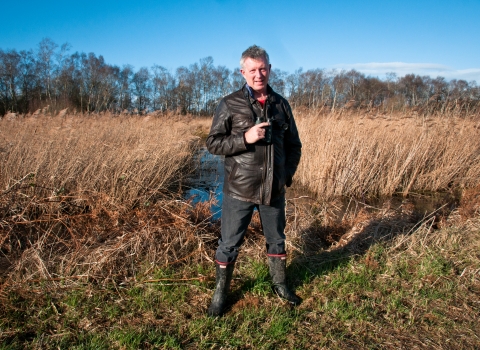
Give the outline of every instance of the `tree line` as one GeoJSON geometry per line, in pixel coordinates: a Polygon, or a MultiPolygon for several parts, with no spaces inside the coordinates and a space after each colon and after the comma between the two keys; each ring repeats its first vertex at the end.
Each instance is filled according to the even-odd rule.
{"type": "MultiPolygon", "coordinates": [[[[106,63],[103,56],[76,52],[69,55],[70,46],[66,43],[60,46],[47,37],[41,41],[35,50],[0,50],[0,116],[9,112],[30,113],[47,106],[54,112],[67,108],[83,113],[109,111],[116,113],[125,111],[141,113],[155,111],[172,111],[180,114],[211,115],[220,98],[242,86],[244,81],[238,69],[232,71],[224,66],[215,66],[212,57],[203,58],[187,67],[179,67],[173,72],[159,65],[136,69],[128,64],[120,67],[106,63]]],[[[273,68],[269,83],[274,89],[288,98],[293,107],[322,108],[329,110],[350,109],[382,109],[391,111],[414,108],[429,112],[455,110],[467,113],[480,111],[480,88],[475,81],[469,82],[455,79],[448,81],[441,76],[434,78],[412,74],[398,77],[393,73],[387,74],[385,80],[365,75],[357,71],[315,69],[304,71],[300,69],[292,73],[273,68]]]]}

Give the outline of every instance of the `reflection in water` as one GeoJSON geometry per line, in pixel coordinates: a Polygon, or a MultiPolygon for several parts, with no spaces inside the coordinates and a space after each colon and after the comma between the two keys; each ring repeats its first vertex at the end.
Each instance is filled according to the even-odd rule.
{"type": "Polygon", "coordinates": [[[221,206],[223,195],[222,189],[224,172],[223,165],[223,157],[210,154],[206,148],[201,148],[195,158],[196,163],[196,170],[191,178],[187,182],[188,189],[185,193],[185,198],[193,200],[193,204],[200,202],[205,202],[210,200],[213,198],[211,209],[214,220],[219,219],[221,215],[221,206]]]}

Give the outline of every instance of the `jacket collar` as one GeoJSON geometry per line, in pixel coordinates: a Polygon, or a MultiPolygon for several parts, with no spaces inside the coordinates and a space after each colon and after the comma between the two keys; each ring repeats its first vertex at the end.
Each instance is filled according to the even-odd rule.
{"type": "MultiPolygon", "coordinates": [[[[274,102],[275,100],[275,95],[273,90],[270,85],[267,85],[267,100],[271,102],[274,102]]],[[[250,98],[254,100],[255,100],[253,92],[253,89],[246,83],[245,82],[244,87],[245,91],[247,91],[250,98]]]]}

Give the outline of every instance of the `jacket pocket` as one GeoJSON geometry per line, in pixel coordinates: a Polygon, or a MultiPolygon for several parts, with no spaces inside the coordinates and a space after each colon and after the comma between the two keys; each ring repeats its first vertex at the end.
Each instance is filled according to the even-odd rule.
{"type": "Polygon", "coordinates": [[[238,163],[234,161],[233,160],[233,165],[232,165],[228,175],[228,181],[230,184],[235,177],[236,172],[238,167],[238,163]]]}
{"type": "Polygon", "coordinates": [[[248,166],[240,163],[236,163],[233,167],[229,177],[229,185],[228,187],[230,192],[238,197],[243,198],[246,200],[258,200],[259,196],[260,187],[262,184],[262,176],[263,172],[261,168],[257,166],[248,166]]]}

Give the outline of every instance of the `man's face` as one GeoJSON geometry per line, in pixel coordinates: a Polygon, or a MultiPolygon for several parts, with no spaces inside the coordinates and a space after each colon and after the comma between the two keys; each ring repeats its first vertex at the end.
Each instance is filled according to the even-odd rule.
{"type": "Polygon", "coordinates": [[[266,93],[266,90],[270,73],[271,65],[267,63],[264,58],[256,59],[247,58],[244,62],[243,68],[240,70],[247,83],[251,88],[257,92],[262,93],[266,93]]]}

